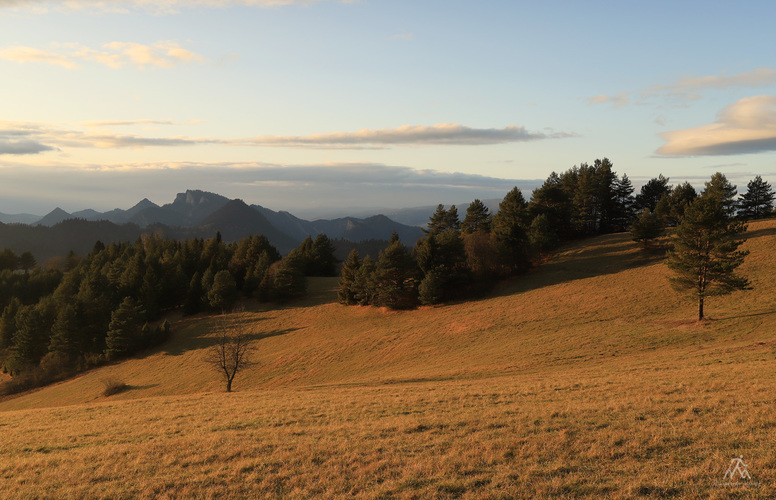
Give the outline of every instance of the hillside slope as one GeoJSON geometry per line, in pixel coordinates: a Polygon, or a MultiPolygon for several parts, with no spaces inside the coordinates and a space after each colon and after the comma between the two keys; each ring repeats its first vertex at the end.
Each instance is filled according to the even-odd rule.
{"type": "MultiPolygon", "coordinates": [[[[741,270],[753,281],[754,290],[707,300],[708,322],[695,323],[695,303],[671,289],[666,278],[667,269],[660,256],[642,253],[625,234],[608,235],[570,245],[534,272],[502,284],[491,297],[476,301],[404,312],[394,312],[368,307],[346,307],[336,303],[336,279],[311,280],[311,297],[278,310],[252,309],[238,320],[257,337],[257,365],[236,378],[236,391],[273,387],[391,383],[416,380],[492,377],[506,374],[547,372],[572,365],[593,369],[606,365],[640,365],[645,359],[657,356],[681,356],[695,359],[723,349],[772,349],[776,335],[776,258],[769,248],[776,233],[776,220],[751,224],[746,248],[752,251],[741,270]]],[[[108,377],[120,378],[134,388],[112,400],[221,390],[221,381],[203,361],[215,317],[198,317],[179,319],[174,325],[174,338],[155,352],[87,373],[75,379],[0,404],[0,410],[74,404],[100,400],[101,381],[108,377]]]]}
{"type": "Polygon", "coordinates": [[[776,494],[776,411],[776,256],[772,251],[776,220],[751,224],[747,246],[752,252],[742,269],[753,281],[754,289],[707,302],[708,321],[695,323],[695,304],[668,288],[664,262],[639,252],[625,235],[610,235],[569,246],[537,271],[504,284],[491,297],[478,301],[401,313],[333,304],[335,280],[317,280],[308,299],[279,310],[255,310],[228,318],[257,335],[258,363],[235,380],[236,393],[224,393],[221,380],[202,362],[213,317],[178,318],[174,338],[160,350],[0,404],[0,475],[5,495],[12,498],[608,498],[774,498],[776,494]],[[125,392],[104,398],[102,381],[111,377],[130,385],[125,392]],[[751,476],[730,478],[727,469],[741,459],[751,476]]]}

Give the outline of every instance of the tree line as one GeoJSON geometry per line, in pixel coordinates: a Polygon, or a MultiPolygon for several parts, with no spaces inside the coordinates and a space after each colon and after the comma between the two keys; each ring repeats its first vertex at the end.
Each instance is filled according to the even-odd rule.
{"type": "MultiPolygon", "coordinates": [[[[575,166],[560,174],[552,173],[527,201],[517,187],[506,194],[495,215],[479,200],[473,200],[461,221],[455,205],[447,209],[441,204],[430,218],[424,237],[410,250],[395,235],[376,260],[352,250],[342,267],[338,297],[341,303],[347,305],[370,305],[403,309],[467,298],[486,290],[498,279],[525,272],[547,253],[565,241],[601,234],[631,229],[636,240],[644,241],[640,234],[645,220],[652,221],[664,231],[666,225],[677,225],[682,219],[685,210],[698,195],[688,182],[672,187],[662,174],[646,183],[637,195],[627,175],[618,176],[610,160],[606,158],[575,166]]],[[[728,216],[762,217],[772,212],[773,190],[757,176],[739,202],[735,201],[735,186],[732,196],[727,192],[723,209],[728,216]]],[[[712,177],[712,184],[719,185],[721,180],[712,177]]]]}
{"type": "Polygon", "coordinates": [[[162,317],[168,311],[180,308],[187,314],[230,309],[240,298],[255,297],[264,301],[283,301],[305,294],[307,276],[334,276],[336,272],[333,243],[324,235],[309,237],[284,258],[261,234],[226,244],[221,238],[177,240],[151,235],[145,235],[134,242],[103,244],[98,241],[90,253],[82,257],[71,253],[65,260],[63,269],[37,267],[20,273],[20,264],[11,258],[13,251],[0,252],[0,262],[9,262],[0,272],[0,362],[4,371],[15,375],[27,385],[37,385],[104,362],[129,355],[164,341],[170,333],[170,326],[162,317]]]}

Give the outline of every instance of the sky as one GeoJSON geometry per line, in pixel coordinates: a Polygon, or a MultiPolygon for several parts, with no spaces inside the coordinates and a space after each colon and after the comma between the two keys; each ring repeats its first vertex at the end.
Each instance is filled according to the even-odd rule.
{"type": "Polygon", "coordinates": [[[606,157],[637,186],[662,173],[674,184],[687,181],[700,188],[718,170],[743,191],[754,175],[776,182],[776,63],[772,22],[776,17],[776,2],[656,1],[649,2],[470,0],[0,0],[0,212],[45,214],[58,206],[66,210],[129,208],[145,197],[161,205],[188,189],[202,189],[273,209],[311,215],[367,208],[397,208],[501,198],[515,185],[529,193],[551,174],[606,157]]]}

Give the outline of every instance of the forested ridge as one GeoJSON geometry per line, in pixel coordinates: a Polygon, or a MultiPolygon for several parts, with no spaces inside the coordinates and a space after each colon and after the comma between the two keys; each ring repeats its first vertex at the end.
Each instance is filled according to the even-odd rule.
{"type": "Polygon", "coordinates": [[[253,297],[267,301],[282,301],[305,294],[307,275],[334,275],[336,268],[333,245],[325,235],[309,238],[283,258],[264,236],[258,235],[227,244],[221,238],[176,240],[146,234],[132,243],[95,244],[91,252],[81,258],[71,252],[64,260],[62,269],[30,265],[20,270],[22,259],[7,249],[0,255],[0,359],[3,370],[17,376],[13,389],[24,389],[108,361],[125,356],[164,341],[170,331],[170,325],[162,319],[165,312],[176,309],[192,314],[205,310],[228,310],[241,298],[253,297]]]}

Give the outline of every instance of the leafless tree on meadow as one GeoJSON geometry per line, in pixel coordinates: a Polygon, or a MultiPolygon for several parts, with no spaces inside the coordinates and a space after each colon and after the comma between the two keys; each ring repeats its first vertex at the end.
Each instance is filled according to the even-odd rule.
{"type": "Polygon", "coordinates": [[[250,337],[239,325],[230,325],[223,321],[219,321],[216,326],[217,332],[216,343],[208,350],[207,361],[215,370],[223,374],[226,384],[226,391],[231,393],[233,380],[237,374],[253,364],[251,357],[255,350],[250,337]]]}

